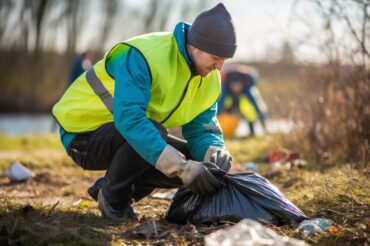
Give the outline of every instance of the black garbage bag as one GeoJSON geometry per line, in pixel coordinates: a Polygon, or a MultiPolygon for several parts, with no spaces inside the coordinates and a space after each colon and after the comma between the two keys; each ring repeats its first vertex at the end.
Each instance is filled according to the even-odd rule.
{"type": "Polygon", "coordinates": [[[188,189],[184,187],[180,188],[174,197],[165,219],[171,222],[177,223],[208,224],[217,221],[232,221],[237,222],[245,218],[248,218],[259,221],[264,221],[276,224],[283,224],[288,223],[293,220],[299,222],[307,218],[303,212],[299,209],[282,194],[277,187],[271,183],[265,178],[257,174],[253,173],[225,174],[221,169],[215,170],[210,169],[220,181],[222,184],[222,188],[214,194],[209,196],[203,196],[192,192],[188,189]]]}

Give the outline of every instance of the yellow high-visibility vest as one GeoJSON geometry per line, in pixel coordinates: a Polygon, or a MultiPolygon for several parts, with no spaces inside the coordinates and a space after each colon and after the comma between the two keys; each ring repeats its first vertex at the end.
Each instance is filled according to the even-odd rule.
{"type": "Polygon", "coordinates": [[[151,76],[151,98],[146,113],[147,117],[160,123],[166,128],[176,127],[184,125],[209,108],[217,101],[221,91],[220,73],[216,70],[212,71],[207,77],[196,76],[192,77],[189,67],[179,50],[175,39],[172,33],[152,33],[133,38],[117,45],[91,68],[76,79],[53,108],[52,113],[64,130],[71,133],[76,133],[93,131],[105,124],[113,121],[113,109],[121,105],[113,105],[114,85],[114,80],[107,72],[105,67],[107,59],[113,58],[117,53],[126,52],[132,48],[136,49],[145,57],[151,76]]]}

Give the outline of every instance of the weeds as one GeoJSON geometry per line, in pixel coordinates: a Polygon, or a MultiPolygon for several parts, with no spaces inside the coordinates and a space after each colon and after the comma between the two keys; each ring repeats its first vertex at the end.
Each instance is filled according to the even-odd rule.
{"type": "Polygon", "coordinates": [[[297,148],[313,161],[320,164],[351,163],[358,168],[362,169],[370,166],[370,150],[369,146],[370,136],[370,54],[368,44],[370,40],[369,25],[369,2],[344,1],[328,0],[324,1],[308,0],[306,2],[316,5],[322,24],[322,34],[325,40],[320,49],[326,55],[327,63],[314,72],[307,66],[306,73],[302,78],[309,87],[295,99],[290,108],[291,116],[302,127],[285,138],[284,144],[297,148]],[[341,44],[340,40],[335,31],[335,26],[341,24],[347,33],[346,38],[351,41],[351,46],[347,47],[341,44]],[[355,17],[351,11],[357,12],[355,17]]]}
{"type": "MultiPolygon", "coordinates": [[[[95,201],[87,197],[86,189],[103,172],[86,172],[70,162],[67,166],[62,164],[67,156],[59,156],[60,160],[55,159],[55,166],[43,161],[37,161],[29,167],[36,173],[36,177],[24,183],[9,183],[5,177],[0,177],[0,244],[26,245],[105,245],[142,244],[161,245],[165,244],[200,245],[204,244],[204,236],[212,232],[226,227],[233,224],[204,226],[182,225],[171,224],[165,221],[164,217],[171,201],[152,198],[148,197],[133,205],[143,224],[147,219],[155,222],[158,234],[155,238],[139,233],[139,225],[127,225],[101,218],[95,201]]],[[[304,169],[295,168],[276,173],[270,177],[272,182],[280,187],[290,200],[310,217],[322,217],[332,219],[339,230],[335,233],[320,234],[309,238],[295,230],[298,225],[288,225],[281,227],[271,226],[271,228],[281,234],[305,240],[311,244],[328,245],[367,245],[369,234],[370,195],[366,192],[370,187],[369,170],[358,171],[349,166],[337,166],[321,170],[317,169],[317,165],[310,164],[304,169]]],[[[275,139],[277,135],[239,140],[227,140],[227,144],[234,157],[234,168],[241,169],[240,165],[244,162],[258,157],[275,148],[275,139]]],[[[269,171],[269,164],[259,164],[263,167],[262,175],[267,175],[269,171]]],[[[27,159],[30,152],[24,151],[21,158],[27,159]]]]}

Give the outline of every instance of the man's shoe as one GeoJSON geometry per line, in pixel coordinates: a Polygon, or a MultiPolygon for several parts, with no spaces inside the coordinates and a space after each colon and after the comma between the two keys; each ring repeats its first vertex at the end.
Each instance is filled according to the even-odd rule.
{"type": "Polygon", "coordinates": [[[91,187],[88,188],[87,193],[96,201],[98,201],[98,195],[99,191],[103,186],[105,180],[104,175],[103,177],[99,177],[94,183],[91,187]]]}
{"type": "Polygon", "coordinates": [[[98,207],[103,217],[113,219],[121,219],[126,220],[131,222],[135,222],[138,221],[138,218],[134,211],[132,207],[128,204],[119,209],[113,208],[106,200],[103,195],[102,190],[100,190],[98,194],[98,207]]]}

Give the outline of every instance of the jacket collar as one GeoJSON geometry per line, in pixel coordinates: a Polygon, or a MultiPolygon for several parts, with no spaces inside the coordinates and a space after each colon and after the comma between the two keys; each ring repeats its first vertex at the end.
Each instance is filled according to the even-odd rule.
{"type": "Polygon", "coordinates": [[[173,34],[178,46],[178,48],[181,54],[187,63],[192,74],[192,76],[198,75],[197,74],[195,68],[188,54],[186,47],[186,40],[187,34],[191,26],[190,24],[183,22],[179,22],[175,27],[173,34]]]}

